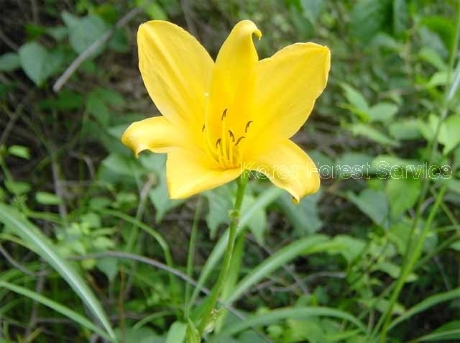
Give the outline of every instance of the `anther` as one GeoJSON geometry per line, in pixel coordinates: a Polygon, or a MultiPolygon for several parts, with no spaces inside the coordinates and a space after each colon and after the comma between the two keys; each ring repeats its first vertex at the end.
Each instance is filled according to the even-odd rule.
{"type": "Polygon", "coordinates": [[[247,123],[245,128],[245,132],[246,134],[250,126],[253,122],[254,121],[250,121],[248,122],[247,123]]]}
{"type": "Polygon", "coordinates": [[[202,127],[202,131],[203,133],[205,129],[205,125],[203,125],[202,127]]]}
{"type": "Polygon", "coordinates": [[[241,140],[245,138],[245,136],[240,136],[242,137],[239,137],[235,145],[236,147],[238,145],[241,140]]]}
{"type": "Polygon", "coordinates": [[[228,108],[226,108],[226,110],[225,108],[221,117],[221,121],[222,120],[226,117],[228,108]]]}
{"type": "Polygon", "coordinates": [[[235,142],[235,138],[233,132],[230,130],[228,130],[230,136],[232,140],[232,142],[235,142]]]}
{"type": "Polygon", "coordinates": [[[218,146],[219,144],[220,146],[221,142],[221,138],[219,138],[218,140],[217,138],[216,145],[216,149],[218,146]]]}

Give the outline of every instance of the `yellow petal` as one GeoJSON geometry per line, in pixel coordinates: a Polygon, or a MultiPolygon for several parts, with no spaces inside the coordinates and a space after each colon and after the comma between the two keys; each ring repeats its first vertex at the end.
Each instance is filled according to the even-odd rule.
{"type": "Polygon", "coordinates": [[[237,23],[223,44],[218,54],[214,68],[210,95],[211,103],[207,124],[214,130],[220,133],[220,122],[223,111],[228,108],[228,123],[229,127],[233,127],[239,122],[243,121],[241,115],[247,113],[248,107],[252,101],[255,85],[255,71],[258,61],[258,57],[253,40],[253,34],[260,39],[262,35],[261,32],[253,22],[248,20],[244,20],[237,23]]]}
{"type": "Polygon", "coordinates": [[[237,178],[243,172],[240,168],[224,170],[217,169],[215,163],[208,158],[205,154],[201,154],[183,149],[175,149],[168,154],[166,169],[166,176],[168,187],[169,195],[171,199],[182,199],[219,186],[229,182],[237,178]]]}
{"type": "Polygon", "coordinates": [[[326,85],[330,66],[330,52],[328,48],[314,43],[298,43],[282,49],[271,57],[260,61],[257,70],[258,76],[256,96],[254,102],[256,106],[253,119],[252,134],[260,140],[259,134],[263,134],[271,139],[275,136],[282,138],[289,138],[296,133],[305,122],[312,111],[315,101],[322,92],[326,85]]]}
{"type": "Polygon", "coordinates": [[[305,195],[314,193],[319,189],[320,183],[319,172],[311,158],[298,146],[293,142],[289,140],[285,140],[275,145],[267,146],[265,151],[260,154],[249,156],[242,168],[256,171],[263,174],[269,178],[273,184],[289,192],[297,203],[305,195]]]}
{"type": "Polygon", "coordinates": [[[206,93],[209,89],[211,76],[214,63],[207,52],[194,37],[178,26],[164,21],[150,21],[141,25],[137,35],[139,54],[139,66],[144,82],[149,94],[162,114],[174,125],[188,125],[191,129],[195,128],[198,132],[203,124],[206,93]]]}
{"type": "Polygon", "coordinates": [[[158,116],[135,122],[127,128],[122,137],[122,142],[137,154],[144,150],[148,150],[159,153],[164,153],[169,151],[173,148],[183,145],[183,136],[178,131],[164,116],[158,116]]]}

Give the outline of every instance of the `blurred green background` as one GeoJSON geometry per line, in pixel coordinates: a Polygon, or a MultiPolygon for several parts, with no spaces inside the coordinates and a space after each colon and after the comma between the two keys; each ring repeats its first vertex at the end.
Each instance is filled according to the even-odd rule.
{"type": "Polygon", "coordinates": [[[168,200],[164,172],[165,156],[145,153],[137,160],[120,141],[121,134],[130,122],[158,114],[144,87],[137,65],[136,28],[149,19],[169,20],[189,30],[214,56],[231,29],[239,19],[252,19],[262,31],[264,37],[256,43],[261,59],[294,42],[312,41],[330,47],[333,61],[328,85],[303,129],[294,138],[319,166],[323,182],[320,192],[292,205],[289,195],[262,179],[252,179],[243,205],[242,230],[236,246],[234,267],[221,299],[226,305],[206,341],[217,342],[460,342],[460,146],[459,55],[460,1],[410,0],[247,0],[142,0],[110,1],[1,0],[0,25],[0,342],[184,342],[188,327],[187,306],[200,304],[202,287],[211,288],[217,276],[222,249],[215,244],[224,234],[236,187],[230,184],[184,201],[168,200]],[[187,263],[192,226],[197,227],[193,264],[187,263]]]}

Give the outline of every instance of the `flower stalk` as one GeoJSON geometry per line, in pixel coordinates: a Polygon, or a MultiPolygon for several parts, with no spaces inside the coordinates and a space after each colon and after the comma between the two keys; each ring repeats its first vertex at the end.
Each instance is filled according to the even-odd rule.
{"type": "Polygon", "coordinates": [[[221,271],[208,299],[206,301],[205,305],[199,326],[199,333],[201,337],[206,333],[208,324],[213,322],[212,318],[213,311],[226,280],[231,263],[237,235],[236,234],[241,215],[241,209],[244,197],[245,191],[249,176],[249,172],[243,172],[237,180],[238,187],[234,207],[229,214],[230,219],[228,239],[227,247],[225,253],[221,271]]]}

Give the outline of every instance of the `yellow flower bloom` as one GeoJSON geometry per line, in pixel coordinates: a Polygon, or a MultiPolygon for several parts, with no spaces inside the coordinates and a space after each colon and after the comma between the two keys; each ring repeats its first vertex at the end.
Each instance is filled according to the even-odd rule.
{"type": "Polygon", "coordinates": [[[147,90],[162,115],[130,124],[121,140],[137,154],[144,150],[168,154],[166,169],[169,194],[172,199],[184,198],[229,182],[237,178],[246,170],[254,170],[265,174],[275,185],[288,191],[297,202],[304,196],[318,191],[320,181],[318,172],[313,161],[290,139],[304,124],[312,110],[316,99],[326,86],[330,64],[330,52],[328,48],[314,43],[297,43],[284,48],[269,58],[259,60],[253,41],[253,34],[260,39],[262,35],[254,23],[245,19],[235,26],[221,48],[215,62],[195,38],[181,28],[171,23],[162,21],[150,21],[141,25],[138,32],[139,66],[147,90]]]}

